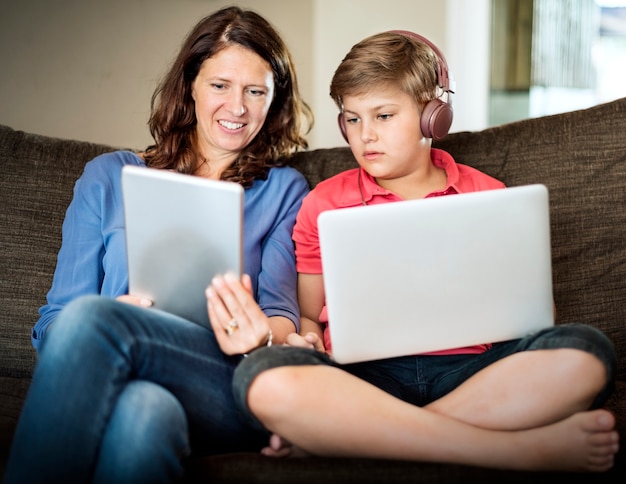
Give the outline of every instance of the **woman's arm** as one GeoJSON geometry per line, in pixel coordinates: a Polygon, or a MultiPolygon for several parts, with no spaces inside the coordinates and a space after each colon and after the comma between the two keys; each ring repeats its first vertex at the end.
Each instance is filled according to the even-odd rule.
{"type": "Polygon", "coordinates": [[[271,169],[267,180],[257,184],[246,192],[245,230],[245,245],[246,273],[240,280],[232,274],[216,277],[207,291],[209,317],[220,347],[226,354],[241,354],[268,343],[271,329],[272,344],[283,344],[288,335],[298,330],[300,322],[297,296],[294,245],[291,237],[296,216],[303,198],[308,192],[307,182],[301,174],[292,168],[271,169]],[[228,327],[234,319],[236,328],[229,332],[228,327]]]}
{"type": "Polygon", "coordinates": [[[304,197],[308,192],[308,185],[302,174],[291,168],[273,168],[264,184],[252,188],[245,196],[252,201],[245,209],[246,231],[254,232],[252,240],[257,240],[258,248],[248,245],[245,257],[249,258],[245,271],[253,278],[254,294],[259,305],[268,317],[282,316],[292,321],[293,331],[299,331],[300,317],[297,296],[297,275],[295,265],[294,243],[292,237],[296,217],[304,197]],[[254,259],[248,253],[258,251],[257,267],[250,267],[254,259]]]}
{"type": "Polygon", "coordinates": [[[84,171],[75,184],[73,198],[67,210],[62,229],[62,244],[58,254],[52,285],[47,295],[47,303],[39,309],[40,317],[32,330],[32,344],[37,348],[49,327],[63,307],[81,295],[92,294],[102,294],[115,297],[127,291],[127,277],[122,206],[119,180],[122,166],[128,163],[140,164],[141,160],[129,152],[116,152],[99,156],[87,164],[84,171]]]}

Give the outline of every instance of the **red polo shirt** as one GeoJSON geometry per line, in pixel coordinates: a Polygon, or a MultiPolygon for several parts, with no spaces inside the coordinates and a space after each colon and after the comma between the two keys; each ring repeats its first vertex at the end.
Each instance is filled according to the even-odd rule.
{"type": "MultiPolygon", "coordinates": [[[[362,205],[364,200],[367,205],[394,202],[402,200],[398,195],[378,185],[373,177],[359,167],[338,174],[319,183],[304,199],[295,224],[293,234],[296,256],[296,265],[298,273],[321,274],[322,269],[317,222],[318,215],[324,211],[362,205]],[[361,190],[359,190],[359,171],[361,175],[361,190]]],[[[504,188],[504,183],[471,167],[456,163],[449,153],[436,149],[431,149],[431,159],[434,165],[444,169],[447,176],[447,184],[444,190],[428,194],[426,198],[431,197],[486,190],[504,188]]],[[[481,353],[487,349],[489,345],[480,345],[471,347],[430,353],[435,354],[481,353]]],[[[328,326],[324,331],[325,346],[328,352],[331,348],[328,326]]],[[[319,316],[319,323],[328,323],[326,305],[319,316]]]]}

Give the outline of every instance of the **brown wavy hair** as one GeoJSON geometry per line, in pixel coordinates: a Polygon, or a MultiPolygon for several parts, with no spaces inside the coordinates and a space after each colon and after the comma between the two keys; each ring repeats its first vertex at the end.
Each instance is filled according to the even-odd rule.
{"type": "Polygon", "coordinates": [[[273,72],[275,92],[267,117],[260,131],[250,144],[244,148],[235,161],[222,173],[221,178],[249,187],[255,179],[265,179],[270,168],[286,163],[289,156],[295,152],[309,148],[304,136],[313,126],[313,113],[301,97],[291,56],[281,37],[268,21],[255,12],[237,7],[227,7],[204,18],[190,31],[169,71],[154,92],[151,102],[151,114],[148,125],[155,143],[146,150],[144,158],[148,166],[163,169],[170,169],[183,173],[192,174],[202,161],[196,142],[196,121],[194,103],[192,96],[192,85],[204,61],[229,46],[239,45],[256,53],[269,64],[273,72]]]}

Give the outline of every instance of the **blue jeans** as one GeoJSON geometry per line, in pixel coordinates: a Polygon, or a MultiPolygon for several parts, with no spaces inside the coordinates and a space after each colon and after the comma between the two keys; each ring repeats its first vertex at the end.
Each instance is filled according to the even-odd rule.
{"type": "Polygon", "coordinates": [[[532,333],[524,338],[492,344],[492,348],[480,354],[438,355],[417,355],[340,365],[326,355],[316,351],[303,348],[274,346],[256,350],[236,369],[233,381],[233,390],[238,407],[243,413],[247,413],[250,423],[261,428],[261,424],[249,410],[246,403],[249,386],[260,373],[269,369],[284,366],[315,365],[327,365],[339,368],[374,385],[392,395],[414,405],[423,406],[440,398],[453,390],[470,377],[491,364],[513,353],[543,349],[574,348],[593,354],[603,363],[607,371],[607,379],[603,389],[597,396],[592,407],[597,408],[607,400],[613,389],[617,365],[616,351],[610,339],[595,327],[581,324],[563,324],[532,333]]]}
{"type": "Polygon", "coordinates": [[[232,375],[242,357],[223,354],[210,330],[175,316],[153,309],[145,309],[98,296],[88,296],[75,300],[62,311],[44,339],[30,389],[19,420],[5,476],[5,483],[134,482],[170,482],[182,476],[184,460],[192,453],[201,455],[222,452],[257,450],[267,444],[269,434],[264,430],[251,427],[236,409],[231,389],[232,375]]]}

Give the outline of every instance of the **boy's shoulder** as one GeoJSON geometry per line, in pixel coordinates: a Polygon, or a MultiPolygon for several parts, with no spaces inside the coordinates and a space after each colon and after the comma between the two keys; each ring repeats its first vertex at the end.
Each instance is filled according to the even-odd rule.
{"type": "Polygon", "coordinates": [[[359,202],[360,196],[358,189],[358,176],[359,168],[353,168],[336,174],[326,179],[319,182],[306,197],[308,204],[324,205],[324,208],[332,207],[337,208],[353,204],[353,199],[359,202]]]}
{"type": "Polygon", "coordinates": [[[339,187],[351,184],[353,184],[355,180],[358,180],[358,176],[359,168],[353,168],[351,169],[345,170],[329,177],[321,181],[314,187],[313,191],[318,191],[333,190],[339,187]]]}
{"type": "Polygon", "coordinates": [[[448,179],[448,183],[456,189],[460,193],[464,192],[498,188],[502,188],[506,185],[499,180],[473,167],[456,161],[451,154],[443,150],[433,148],[431,151],[431,159],[435,165],[445,169],[448,179]]]}
{"type": "Polygon", "coordinates": [[[488,174],[468,165],[457,163],[456,165],[458,169],[459,177],[458,184],[464,187],[464,191],[474,191],[488,189],[504,188],[506,186],[503,182],[488,174]]]}

